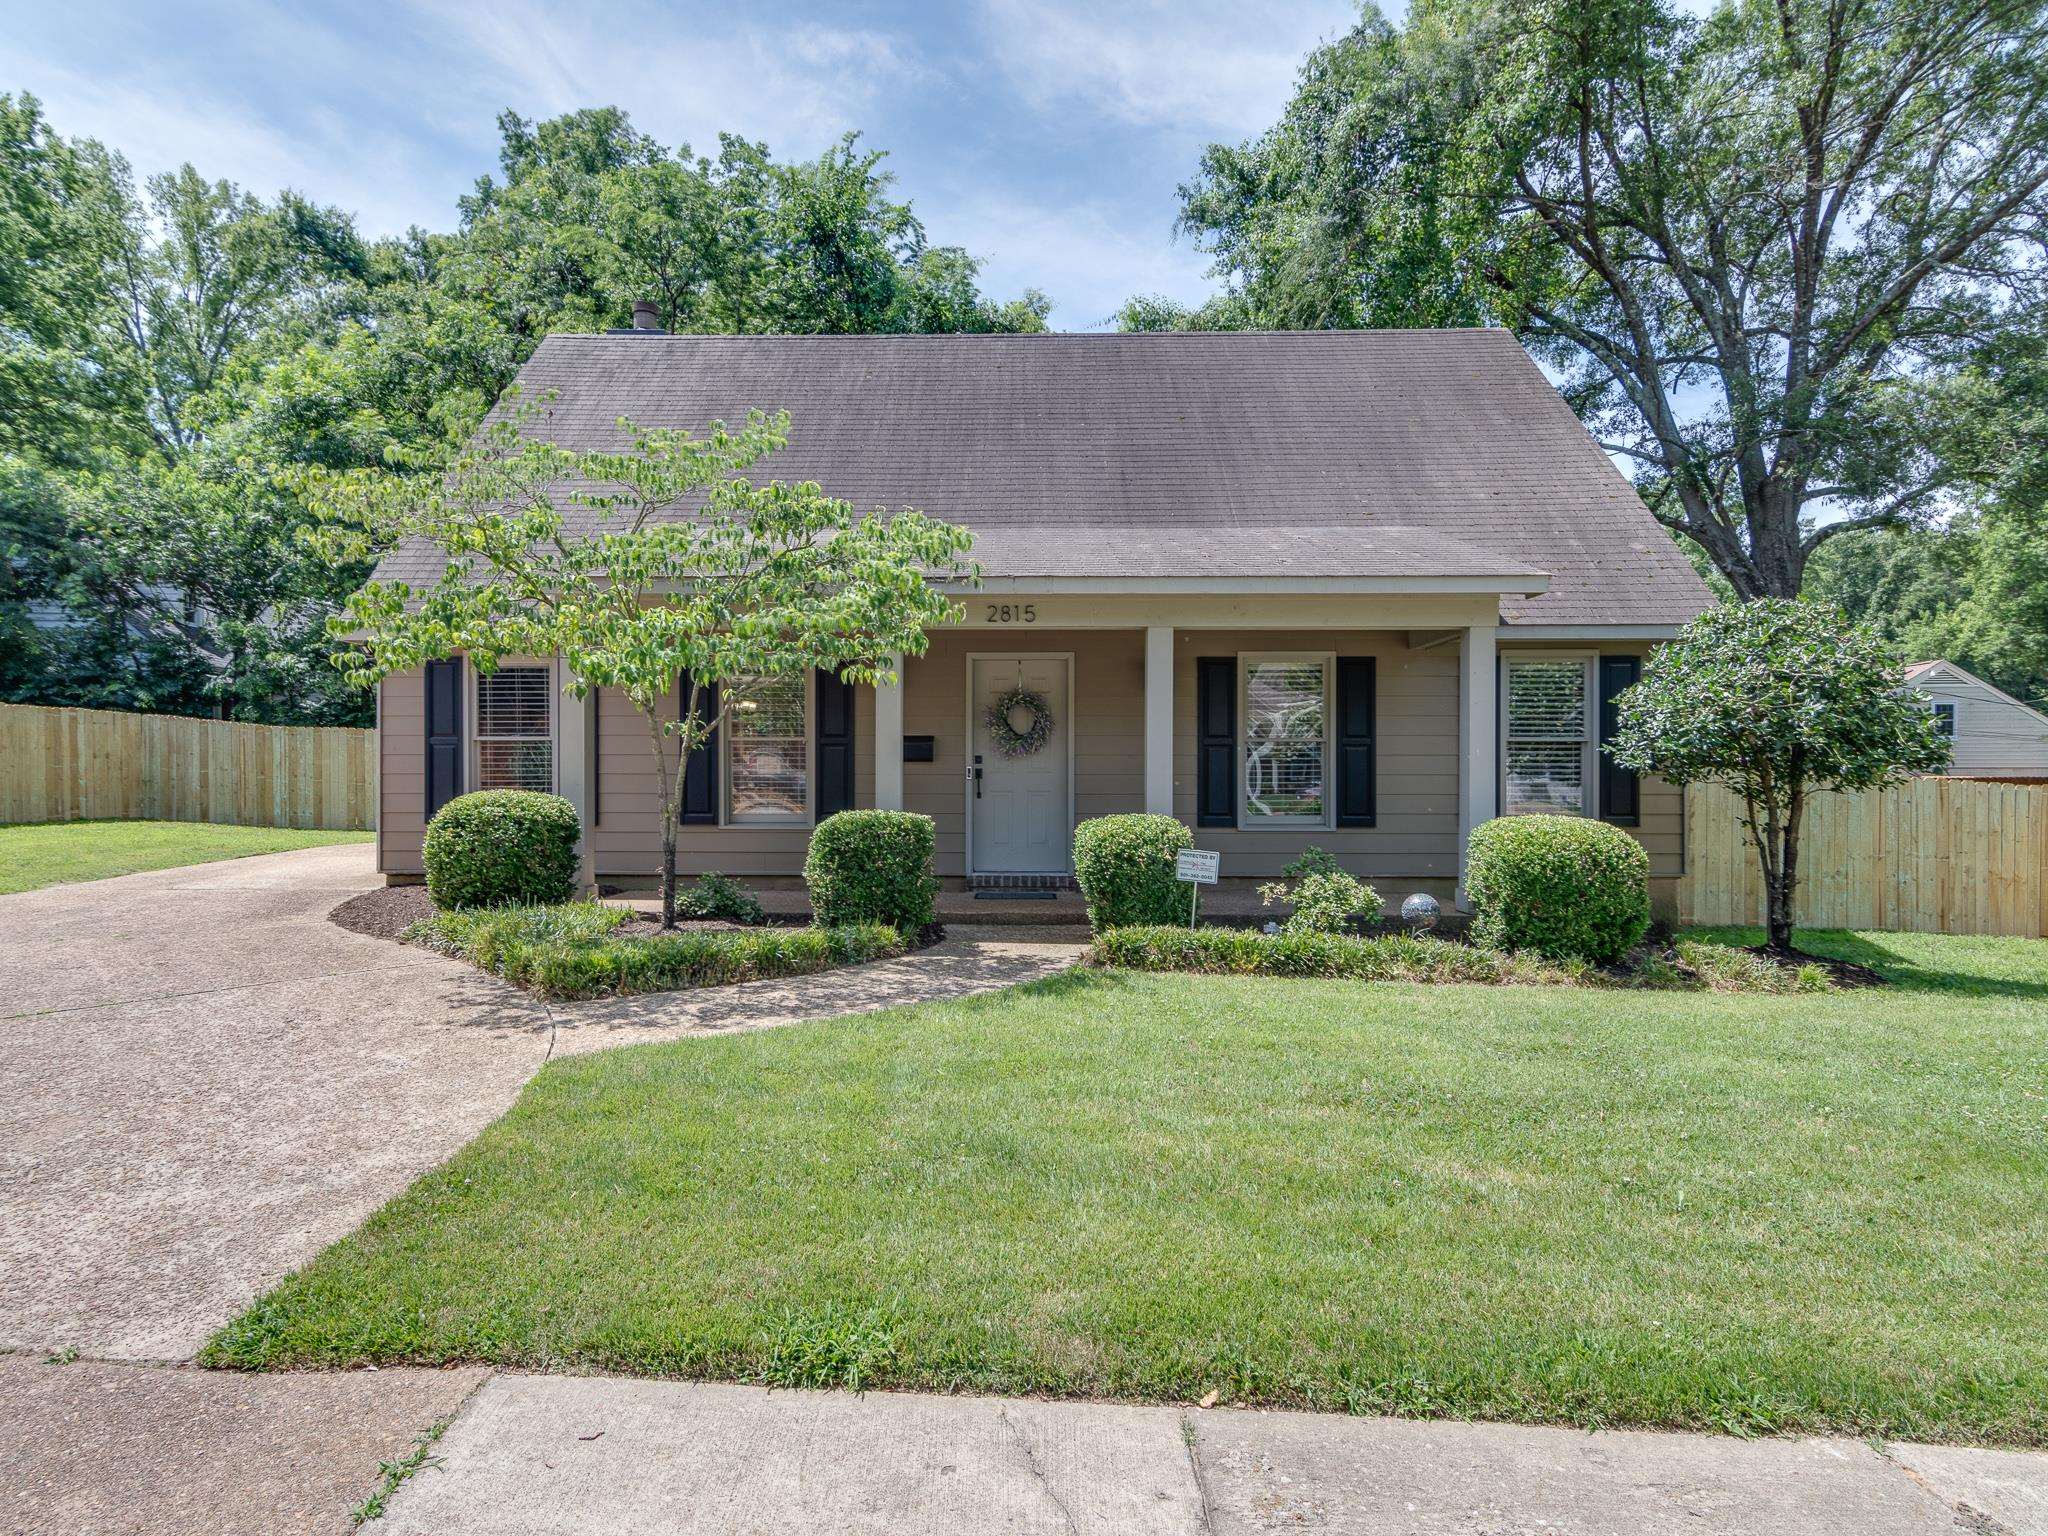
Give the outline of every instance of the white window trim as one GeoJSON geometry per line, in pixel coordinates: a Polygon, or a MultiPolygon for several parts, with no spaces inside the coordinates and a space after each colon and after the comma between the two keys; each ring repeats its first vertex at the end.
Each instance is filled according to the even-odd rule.
{"type": "Polygon", "coordinates": [[[731,827],[809,827],[815,824],[816,796],[816,752],[815,729],[817,670],[808,668],[803,686],[804,708],[803,753],[805,800],[803,813],[797,815],[758,813],[736,816],[732,810],[732,752],[734,740],[730,713],[726,714],[719,732],[719,781],[718,790],[720,825],[731,827]]]}
{"type": "Polygon", "coordinates": [[[1502,654],[1496,767],[1500,780],[1500,815],[1537,813],[1508,811],[1507,757],[1510,733],[1506,669],[1521,662],[1579,662],[1583,667],[1584,741],[1582,752],[1582,782],[1585,788],[1586,810],[1581,814],[1588,820],[1600,820],[1604,809],[1599,800],[1599,746],[1598,651],[1586,650],[1519,650],[1502,654]]]}
{"type": "MultiPolygon", "coordinates": [[[[1585,820],[1598,822],[1607,811],[1599,800],[1599,651],[1505,651],[1501,657],[1501,697],[1499,701],[1499,732],[1502,748],[1495,755],[1495,767],[1501,778],[1501,815],[1539,815],[1534,811],[1508,811],[1507,806],[1507,669],[1517,662],[1579,662],[1585,669],[1585,743],[1578,772],[1585,787],[1585,820]]],[[[1571,811],[1549,811],[1543,815],[1571,815],[1571,811]]]]}
{"type": "Polygon", "coordinates": [[[1334,825],[1334,745],[1331,734],[1336,652],[1242,652],[1238,653],[1237,703],[1233,771],[1236,778],[1236,826],[1238,830],[1330,830],[1334,825]],[[1273,815],[1253,811],[1245,787],[1245,767],[1249,730],[1249,674],[1253,667],[1263,664],[1299,664],[1318,663],[1323,671],[1323,812],[1320,818],[1273,815]]]}
{"type": "MultiPolygon", "coordinates": [[[[478,731],[481,715],[481,690],[485,674],[469,658],[463,657],[468,678],[466,706],[464,713],[465,793],[481,789],[481,756],[478,744],[485,739],[526,740],[539,738],[483,738],[478,731]]],[[[552,658],[522,657],[500,657],[493,673],[510,668],[541,668],[546,671],[549,727],[547,739],[550,746],[550,793],[559,793],[561,756],[561,715],[557,668],[552,658]]]]}

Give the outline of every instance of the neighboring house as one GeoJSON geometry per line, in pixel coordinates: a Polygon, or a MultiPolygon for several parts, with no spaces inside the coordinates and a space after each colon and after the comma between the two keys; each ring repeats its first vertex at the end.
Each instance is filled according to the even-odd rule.
{"type": "Polygon", "coordinates": [[[2048,716],[1947,660],[1932,660],[1909,664],[1904,675],[1908,683],[1927,696],[1939,728],[1952,742],[1951,776],[2005,780],[2048,780],[2048,716]]]}
{"type": "MultiPolygon", "coordinates": [[[[851,688],[828,676],[759,686],[744,721],[690,765],[679,865],[760,879],[797,877],[814,821],[847,806],[903,807],[935,818],[938,873],[951,884],[1056,882],[1067,875],[1077,820],[1144,809],[1179,816],[1234,877],[1272,876],[1312,843],[1391,894],[1453,892],[1469,827],[1503,812],[1546,810],[1606,818],[1647,844],[1656,894],[1668,904],[1683,858],[1682,796],[1609,764],[1599,747],[1643,655],[1713,601],[1692,566],[1518,344],[1501,330],[1007,337],[670,337],[657,332],[549,337],[520,374],[525,395],[556,391],[548,435],[580,447],[619,444],[618,420],[694,429],[759,408],[791,411],[794,440],[762,472],[821,484],[858,505],[910,506],[972,528],[985,580],[892,689],[851,688]],[[1050,701],[1054,730],[1035,754],[1005,759],[981,722],[986,704],[1021,681],[1050,701]]],[[[660,824],[646,734],[622,696],[570,701],[545,659],[482,678],[456,661],[387,680],[382,691],[380,866],[394,880],[418,876],[424,820],[454,793],[498,785],[559,789],[582,808],[598,878],[628,886],[655,878],[660,824]]],[[[376,574],[426,585],[442,564],[429,549],[400,547],[376,574]]]]}

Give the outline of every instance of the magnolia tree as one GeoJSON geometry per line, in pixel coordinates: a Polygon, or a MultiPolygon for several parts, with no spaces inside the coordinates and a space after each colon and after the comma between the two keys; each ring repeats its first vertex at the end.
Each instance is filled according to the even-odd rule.
{"type": "Polygon", "coordinates": [[[487,672],[508,655],[559,656],[572,696],[603,687],[619,689],[644,719],[662,801],[662,923],[674,926],[676,844],[687,755],[706,747],[737,702],[730,682],[827,670],[857,684],[893,684],[891,656],[924,652],[927,627],[960,617],[933,581],[966,576],[967,531],[912,511],[862,513],[811,483],[752,483],[741,475],[789,441],[789,415],[753,412],[738,430],[714,422],[705,436],[620,422],[627,446],[619,452],[577,452],[547,441],[545,401],[489,426],[445,472],[404,474],[383,470],[309,474],[305,493],[322,521],[314,539],[332,556],[359,560],[402,541],[426,541],[448,557],[440,580],[423,590],[373,581],[352,597],[331,628],[350,643],[334,662],[358,686],[459,653],[487,672]]]}
{"type": "Polygon", "coordinates": [[[1623,764],[1682,786],[1698,780],[1725,780],[1743,800],[1745,824],[1759,856],[1766,889],[1768,940],[1773,949],[1790,950],[1802,823],[1810,794],[1873,789],[1947,765],[1948,750],[1924,698],[1902,686],[1896,665],[1872,630],[1850,624],[1838,608],[1810,601],[1771,599],[1713,609],[1692,622],[1677,640],[1652,656],[1639,682],[1620,696],[1613,754],[1623,764]]]}

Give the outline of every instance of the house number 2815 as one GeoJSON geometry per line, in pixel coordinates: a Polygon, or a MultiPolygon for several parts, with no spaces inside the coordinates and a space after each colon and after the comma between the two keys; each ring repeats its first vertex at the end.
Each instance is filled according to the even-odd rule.
{"type": "Polygon", "coordinates": [[[1034,623],[1036,619],[1036,604],[1002,604],[990,603],[986,605],[985,623],[1034,623]]]}

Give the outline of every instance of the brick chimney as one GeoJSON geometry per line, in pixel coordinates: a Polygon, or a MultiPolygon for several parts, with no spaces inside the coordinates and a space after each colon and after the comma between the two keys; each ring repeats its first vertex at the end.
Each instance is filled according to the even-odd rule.
{"type": "Polygon", "coordinates": [[[658,307],[651,299],[639,299],[634,302],[632,312],[632,327],[635,331],[650,332],[661,332],[658,307]]]}

